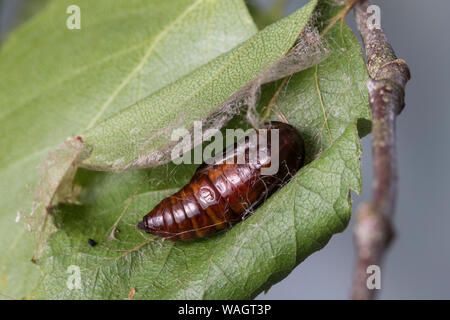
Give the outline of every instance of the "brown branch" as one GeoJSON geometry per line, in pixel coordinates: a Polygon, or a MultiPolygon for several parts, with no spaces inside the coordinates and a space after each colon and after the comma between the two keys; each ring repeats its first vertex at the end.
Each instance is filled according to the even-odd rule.
{"type": "Polygon", "coordinates": [[[371,202],[361,204],[359,208],[354,232],[357,251],[357,260],[353,283],[352,299],[373,299],[377,290],[367,288],[367,267],[371,265],[380,266],[384,254],[389,246],[394,234],[391,220],[394,214],[397,190],[397,168],[395,134],[395,124],[396,118],[404,107],[405,84],[410,78],[409,69],[405,61],[397,58],[382,29],[378,28],[369,29],[367,23],[368,19],[367,8],[371,5],[370,1],[362,0],[355,7],[356,23],[364,42],[367,58],[367,66],[370,77],[367,83],[370,104],[372,111],[372,142],[374,175],[373,188],[373,196],[371,202]]]}

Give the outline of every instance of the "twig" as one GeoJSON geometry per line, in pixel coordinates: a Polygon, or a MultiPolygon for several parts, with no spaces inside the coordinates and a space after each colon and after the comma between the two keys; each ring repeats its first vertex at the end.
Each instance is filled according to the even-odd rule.
{"type": "Polygon", "coordinates": [[[405,61],[397,58],[382,29],[378,28],[369,28],[367,23],[368,17],[367,9],[372,3],[367,0],[362,0],[355,7],[356,23],[364,42],[367,58],[367,66],[370,77],[367,83],[372,114],[372,142],[374,175],[373,188],[373,196],[371,202],[362,204],[359,208],[354,232],[357,251],[357,260],[353,283],[352,299],[374,299],[376,290],[370,290],[367,285],[367,267],[371,265],[380,266],[384,254],[389,246],[394,234],[391,220],[394,214],[397,190],[397,166],[395,136],[395,120],[404,107],[405,86],[410,77],[409,69],[405,61]]]}

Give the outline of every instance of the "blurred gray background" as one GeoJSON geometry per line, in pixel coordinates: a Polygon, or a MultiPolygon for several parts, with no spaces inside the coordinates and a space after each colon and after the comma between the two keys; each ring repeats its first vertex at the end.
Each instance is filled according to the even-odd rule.
{"type": "MultiPolygon", "coordinates": [[[[449,204],[450,200],[450,127],[448,123],[450,119],[450,59],[450,0],[374,0],[373,2],[381,7],[381,23],[398,56],[408,61],[412,74],[412,80],[407,84],[406,107],[397,122],[399,172],[399,195],[395,222],[397,237],[388,253],[382,268],[382,288],[379,299],[450,299],[450,234],[447,230],[450,226],[449,204]]],[[[271,288],[267,294],[261,294],[258,299],[345,299],[349,298],[354,263],[353,220],[344,233],[335,235],[324,249],[312,255],[298,267],[284,280],[271,288]]],[[[0,39],[11,29],[34,12],[45,0],[28,0],[26,6],[23,0],[2,0],[0,4],[0,39]]],[[[305,4],[307,0],[247,0],[260,14],[260,20],[264,23],[280,14],[289,14],[305,4]],[[274,1],[283,5],[273,7],[274,1]]],[[[353,194],[353,204],[354,212],[361,201],[370,199],[371,193],[372,169],[370,135],[362,140],[364,155],[362,159],[363,177],[363,190],[360,196],[353,194]]],[[[353,13],[346,19],[354,31],[353,13]]]]}

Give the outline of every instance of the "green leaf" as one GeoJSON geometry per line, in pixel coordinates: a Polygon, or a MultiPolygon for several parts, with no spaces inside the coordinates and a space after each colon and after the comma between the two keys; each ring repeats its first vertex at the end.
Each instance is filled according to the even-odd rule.
{"type": "MultiPolygon", "coordinates": [[[[172,243],[140,233],[134,225],[164,197],[174,192],[189,180],[195,170],[195,166],[169,164],[151,169],[118,173],[94,172],[80,168],[74,183],[82,188],[77,204],[58,206],[53,213],[54,221],[59,231],[52,235],[46,245],[46,252],[40,263],[41,280],[36,286],[37,268],[30,284],[23,273],[19,274],[14,269],[15,260],[0,260],[1,271],[7,278],[6,286],[0,292],[19,297],[36,285],[30,296],[46,298],[112,298],[127,299],[131,287],[136,289],[135,299],[193,298],[250,298],[284,277],[306,257],[324,246],[333,234],[344,230],[350,217],[351,205],[349,189],[360,191],[361,181],[359,157],[361,153],[356,122],[360,119],[370,119],[367,103],[367,93],[364,85],[367,75],[358,40],[347,27],[336,24],[327,33],[324,40],[333,54],[318,66],[304,71],[290,78],[277,100],[277,104],[290,123],[298,127],[306,139],[309,164],[300,171],[291,182],[275,194],[251,216],[228,231],[207,239],[185,243],[172,243]],[[81,273],[81,288],[72,290],[67,287],[69,266],[79,266],[81,273]],[[111,228],[122,213],[115,242],[107,240],[111,228]],[[99,244],[93,247],[88,244],[88,239],[94,239],[99,244]]],[[[31,199],[21,195],[14,198],[14,189],[23,188],[22,181],[16,185],[10,182],[21,173],[35,186],[37,173],[26,167],[37,164],[33,151],[39,150],[32,142],[20,143],[27,135],[26,131],[12,130],[10,139],[19,139],[12,143],[1,141],[1,151],[17,152],[8,162],[17,164],[14,173],[0,161],[0,172],[8,174],[6,182],[1,181],[2,201],[15,211],[20,204],[26,208],[31,199]],[[27,163],[13,161],[28,156],[27,163]]],[[[62,141],[71,129],[75,130],[71,135],[79,133],[93,117],[85,117],[84,110],[74,117],[79,125],[58,122],[49,115],[71,109],[71,102],[65,98],[60,102],[61,110],[54,106],[55,100],[41,107],[45,114],[34,113],[35,121],[51,132],[51,122],[60,127],[46,146],[50,148],[62,141]]],[[[32,254],[23,237],[22,229],[13,222],[15,215],[10,212],[0,215],[2,247],[18,255],[19,269],[27,272],[31,268],[23,262],[32,254]],[[17,234],[23,248],[6,239],[17,234]]],[[[316,24],[327,21],[342,8],[324,0],[320,5],[321,15],[316,24]]],[[[25,31],[23,27],[9,42],[0,54],[8,56],[8,46],[23,46],[22,40],[32,29],[25,31]]],[[[263,107],[283,82],[279,81],[262,87],[263,107]]],[[[88,103],[98,111],[104,101],[93,94],[90,98],[79,98],[78,103],[88,103]]],[[[24,128],[32,123],[31,116],[18,114],[14,120],[24,128]]],[[[162,90],[184,81],[181,77],[161,85],[162,90]]],[[[106,91],[101,82],[90,80],[90,74],[82,79],[106,91]]],[[[117,119],[113,112],[128,107],[124,104],[103,114],[117,119]]],[[[45,132],[31,136],[36,144],[49,133],[45,132]]],[[[9,96],[11,109],[22,96],[9,96]]],[[[35,23],[44,17],[52,15],[46,11],[30,23],[35,23]]],[[[183,76],[188,77],[205,67],[194,68],[183,76]]],[[[77,80],[70,83],[73,87],[85,85],[77,80]]],[[[276,38],[266,50],[278,45],[276,38]]],[[[36,89],[33,85],[29,83],[28,92],[36,89]]],[[[183,53],[192,55],[192,47],[183,53]]],[[[206,114],[200,114],[196,120],[203,119],[206,114]]],[[[216,19],[218,31],[223,28],[216,19]]],[[[23,70],[16,78],[25,77],[23,70]]],[[[110,73],[115,75],[116,69],[111,67],[110,73]]],[[[0,58],[0,68],[6,68],[0,58]]],[[[235,13],[227,19],[237,18],[235,13]]],[[[107,121],[92,129],[102,127],[107,121]]]]}
{"type": "Polygon", "coordinates": [[[103,0],[91,1],[76,1],[81,10],[81,30],[67,30],[66,25],[66,9],[73,1],[54,0],[49,2],[46,8],[11,34],[0,49],[0,201],[0,250],[3,254],[0,258],[0,293],[15,297],[27,296],[37,282],[39,275],[39,268],[30,262],[34,246],[33,239],[27,231],[24,216],[30,212],[33,195],[40,173],[37,166],[44,161],[47,154],[67,138],[78,134],[110,115],[133,104],[140,99],[183,77],[252,36],[257,30],[242,0],[206,0],[142,1],[138,0],[118,1],[103,0]]]}
{"type": "MultiPolygon", "coordinates": [[[[49,241],[47,256],[42,259],[41,265],[44,275],[39,289],[33,296],[61,299],[127,299],[131,286],[136,289],[135,299],[244,299],[254,297],[263,289],[286,275],[300,262],[310,254],[325,245],[333,233],[341,231],[345,228],[350,214],[349,187],[360,190],[359,160],[360,148],[355,124],[350,126],[321,157],[299,172],[293,180],[270,199],[250,217],[224,233],[207,239],[185,243],[164,241],[143,235],[134,228],[137,221],[164,197],[174,192],[177,179],[164,174],[165,168],[160,167],[146,176],[146,172],[138,171],[115,174],[80,172],[78,181],[84,188],[80,200],[84,205],[64,205],[57,210],[55,218],[60,231],[52,235],[49,241]],[[67,288],[68,275],[67,268],[73,265],[80,267],[81,288],[72,290],[67,288]],[[117,241],[107,242],[110,227],[125,208],[126,212],[118,227],[117,241]],[[100,243],[92,248],[88,243],[89,237],[100,243]],[[161,184],[161,177],[172,181],[161,184]],[[146,185],[136,190],[144,181],[146,185]]],[[[175,167],[169,166],[166,172],[170,172],[175,167]]]]}
{"type": "MultiPolygon", "coordinates": [[[[52,235],[48,243],[46,256],[42,260],[43,277],[40,285],[33,294],[37,297],[84,299],[100,298],[127,299],[131,287],[136,289],[135,299],[250,299],[283,278],[308,256],[325,245],[334,233],[343,231],[349,221],[351,210],[350,188],[358,192],[361,188],[360,157],[361,153],[357,127],[358,119],[370,120],[365,83],[367,75],[359,42],[347,26],[334,25],[327,33],[324,40],[332,54],[328,59],[318,65],[293,76],[278,98],[277,104],[290,122],[298,128],[306,138],[309,163],[289,183],[270,198],[251,216],[226,232],[199,241],[171,243],[139,232],[134,225],[164,197],[173,193],[189,180],[195,167],[185,165],[177,166],[170,164],[151,169],[113,174],[80,170],[75,183],[83,186],[78,205],[60,205],[54,214],[56,224],[60,231],[52,235]],[[67,268],[72,265],[80,267],[81,289],[67,289],[67,268]],[[110,229],[122,213],[116,242],[107,240],[110,229]],[[87,241],[90,237],[100,243],[92,248],[87,241]]],[[[271,97],[280,85],[281,81],[264,86],[265,95],[271,97]]],[[[324,2],[321,9],[330,9],[328,2],[324,2]]],[[[331,18],[324,14],[319,22],[331,18]]],[[[332,7],[334,15],[341,7],[332,7]]]]}
{"type": "Polygon", "coordinates": [[[170,140],[171,132],[176,128],[184,127],[190,131],[194,126],[194,121],[204,120],[232,95],[249,83],[278,60],[284,57],[293,46],[308,22],[317,2],[312,1],[300,10],[265,29],[235,48],[197,69],[187,76],[176,81],[102,122],[83,134],[83,139],[91,150],[90,157],[83,161],[83,165],[92,168],[106,170],[115,170],[133,167],[141,168],[168,162],[169,146],[175,143],[170,140]]]}

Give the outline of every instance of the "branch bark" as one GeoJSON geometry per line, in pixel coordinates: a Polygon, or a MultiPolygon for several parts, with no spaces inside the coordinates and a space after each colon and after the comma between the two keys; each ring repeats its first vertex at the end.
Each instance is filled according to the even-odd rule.
{"type": "Polygon", "coordinates": [[[392,219],[395,209],[397,189],[397,167],[395,133],[395,124],[396,118],[404,108],[405,85],[410,78],[410,71],[405,61],[397,58],[382,29],[378,28],[369,28],[368,23],[369,16],[367,10],[371,3],[367,0],[362,0],[356,4],[355,9],[356,23],[364,43],[367,57],[367,67],[370,77],[367,82],[370,104],[372,111],[372,142],[374,175],[372,200],[368,203],[361,204],[358,211],[354,233],[357,252],[357,259],[353,282],[352,299],[374,299],[377,290],[369,289],[367,285],[367,268],[371,265],[380,266],[384,255],[392,240],[394,233],[392,225],[392,219]]]}

